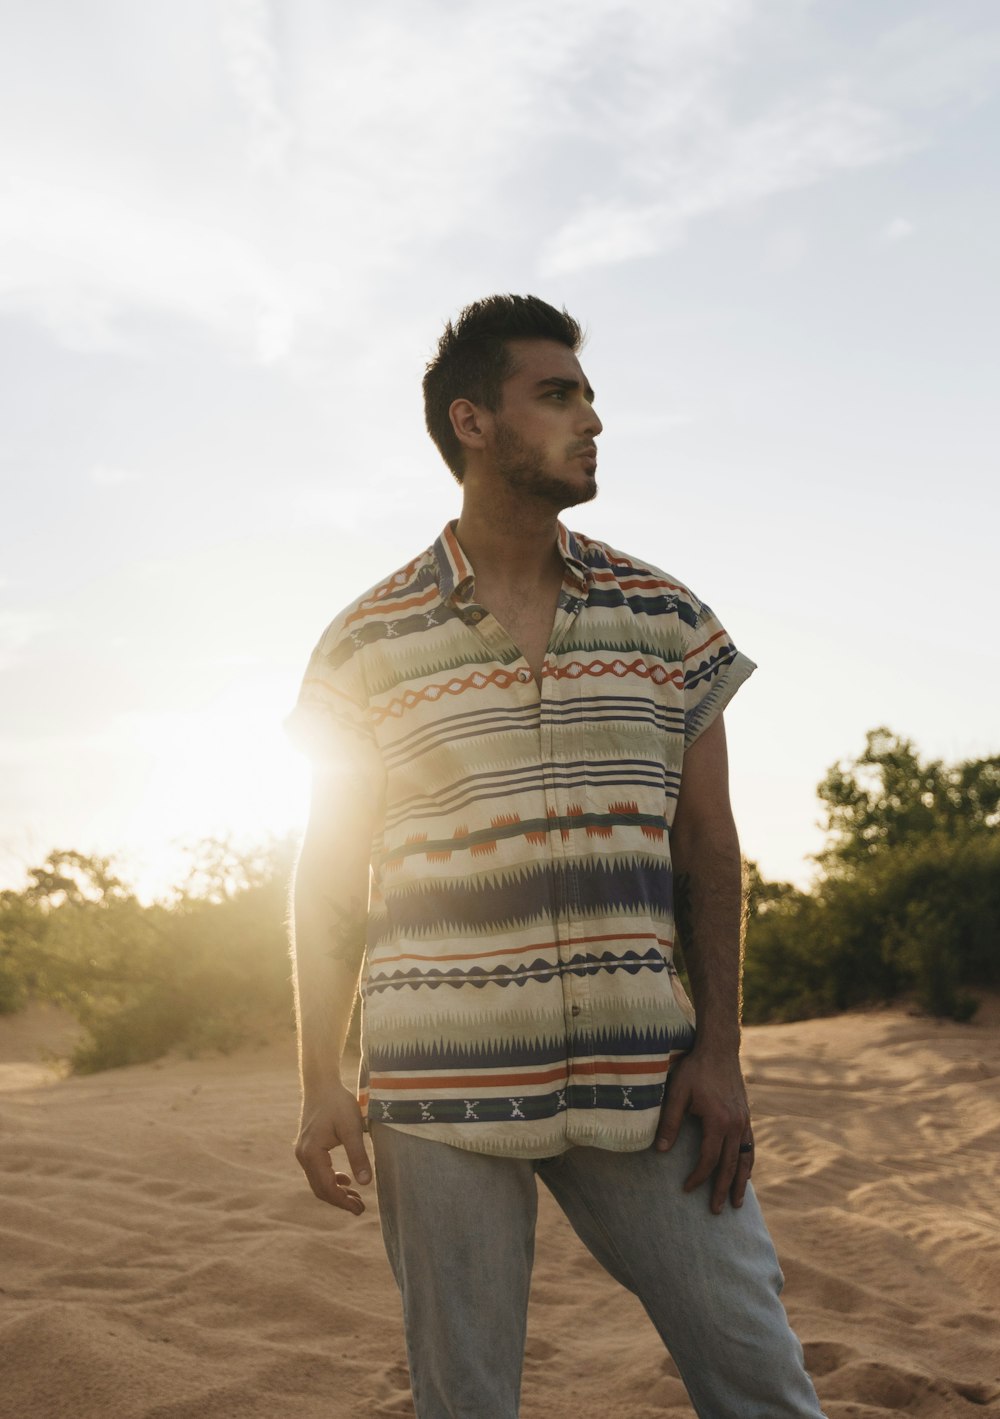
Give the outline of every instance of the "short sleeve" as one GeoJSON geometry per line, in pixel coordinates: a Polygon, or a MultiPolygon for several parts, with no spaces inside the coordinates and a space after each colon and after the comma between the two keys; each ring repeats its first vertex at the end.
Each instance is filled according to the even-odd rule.
{"type": "Polygon", "coordinates": [[[311,655],[294,709],[285,722],[286,731],[293,744],[318,767],[352,769],[374,779],[384,778],[384,769],[375,736],[357,647],[341,621],[335,621],[326,631],[311,655]]]}
{"type": "Polygon", "coordinates": [[[756,668],[755,663],[737,649],[711,609],[693,598],[694,622],[685,626],[684,695],[685,749],[690,746],[726,706],[739,688],[756,668]]]}

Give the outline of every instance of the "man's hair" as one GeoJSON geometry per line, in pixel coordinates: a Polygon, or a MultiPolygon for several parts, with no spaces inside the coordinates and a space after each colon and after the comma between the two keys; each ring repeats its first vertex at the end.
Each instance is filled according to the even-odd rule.
{"type": "Polygon", "coordinates": [[[580,326],[563,308],[561,312],[536,296],[493,295],[464,307],[455,323],[448,322],[439,341],[436,356],[428,363],[423,381],[426,428],[459,484],[464,477],[464,450],[452,426],[449,410],[455,399],[464,398],[495,413],[501,407],[503,382],[515,371],[515,363],[506,342],[525,339],[552,340],[578,351],[583,340],[580,326]]]}

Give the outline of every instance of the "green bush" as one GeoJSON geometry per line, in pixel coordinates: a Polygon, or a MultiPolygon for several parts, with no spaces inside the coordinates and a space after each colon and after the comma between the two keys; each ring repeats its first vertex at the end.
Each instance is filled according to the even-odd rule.
{"type": "Polygon", "coordinates": [[[286,925],[288,884],[293,856],[290,842],[242,856],[224,844],[210,843],[201,847],[188,883],[169,903],[143,905],[111,871],[108,861],[58,852],[30,874],[30,886],[22,893],[4,893],[0,906],[0,999],[10,998],[15,1009],[31,994],[55,1001],[75,1014],[87,1032],[71,1059],[75,1071],[86,1072],[151,1060],[176,1047],[192,1053],[211,1048],[225,1050],[293,1023],[286,925]]]}
{"type": "Polygon", "coordinates": [[[909,995],[922,1010],[957,1019],[968,1019],[977,1007],[973,989],[1000,985],[1000,756],[951,764],[922,760],[911,743],[882,728],[868,732],[865,748],[856,760],[833,765],[817,789],[826,814],[827,844],[818,858],[822,873],[810,892],[800,892],[786,884],[766,883],[750,864],[743,1017],[752,1022],[835,1012],[909,995]]]}
{"type": "Polygon", "coordinates": [[[1000,986],[1000,835],[992,832],[961,837],[937,836],[887,849],[846,874],[821,880],[811,893],[789,892],[776,901],[751,902],[747,933],[743,1017],[750,1023],[830,1013],[907,996],[930,1014],[968,1020],[977,1005],[972,989],[1000,986]]]}
{"type": "MultiPolygon", "coordinates": [[[[907,996],[928,1013],[967,1020],[976,1008],[975,990],[1000,985],[1000,757],[949,765],[922,761],[910,743],[883,729],[871,731],[857,760],[833,766],[818,789],[829,831],[817,881],[809,892],[763,879],[749,863],[743,1017],[751,1023],[827,1014],[907,996]]],[[[32,872],[23,892],[0,892],[0,1013],[18,1009],[33,995],[55,1001],[75,1013],[88,1032],[72,1061],[81,1073],[153,1059],[170,1050],[227,1049],[292,1025],[293,1012],[285,921],[293,847],[288,841],[247,853],[215,840],[199,846],[188,881],[169,901],[144,906],[103,859],[58,851],[32,872]]]]}

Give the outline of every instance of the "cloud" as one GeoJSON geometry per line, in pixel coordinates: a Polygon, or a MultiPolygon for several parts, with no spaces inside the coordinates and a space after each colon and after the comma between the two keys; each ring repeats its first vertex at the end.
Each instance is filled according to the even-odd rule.
{"type": "Polygon", "coordinates": [[[119,321],[128,312],[176,315],[206,327],[220,339],[253,346],[264,359],[274,350],[274,331],[287,323],[287,301],[279,276],[247,237],[199,217],[198,211],[178,209],[166,195],[138,186],[128,193],[101,185],[14,171],[9,178],[7,199],[0,210],[0,306],[32,313],[70,349],[108,351],[134,348],[134,340],[119,321]]]}
{"type": "MultiPolygon", "coordinates": [[[[1000,64],[1000,33],[994,11],[988,20],[965,19],[958,7],[930,7],[889,28],[868,45],[859,67],[859,80],[880,92],[885,103],[919,113],[953,104],[976,105],[994,93],[1000,64]]],[[[985,15],[992,7],[983,6],[980,13],[985,15]]]]}
{"type": "Polygon", "coordinates": [[[377,7],[330,7],[325,0],[221,0],[218,9],[183,0],[145,25],[123,0],[98,0],[92,25],[66,25],[56,36],[30,11],[18,23],[18,47],[0,58],[0,157],[11,177],[0,223],[0,306],[39,321],[65,346],[84,351],[137,351],[142,318],[165,316],[195,326],[236,353],[271,362],[355,327],[369,308],[371,288],[403,268],[416,276],[448,248],[474,250],[500,232],[508,246],[531,249],[535,229],[551,224],[541,192],[569,146],[599,135],[624,83],[639,132],[645,123],[643,81],[632,84],[635,53],[648,43],[663,56],[662,75],[680,92],[685,67],[699,70],[748,7],[747,0],[679,0],[661,17],[634,0],[609,8],[604,0],[541,7],[533,0],[456,7],[441,0],[390,0],[377,7]],[[16,80],[27,72],[48,77],[35,89],[16,80]]]}
{"type": "Polygon", "coordinates": [[[0,161],[10,176],[0,216],[0,306],[40,322],[71,349],[140,350],[143,318],[166,317],[196,328],[237,356],[265,363],[328,347],[364,321],[377,291],[402,277],[412,285],[492,261],[559,275],[651,255],[681,241],[697,222],[896,157],[914,143],[910,112],[955,99],[961,75],[982,74],[982,49],[955,19],[931,24],[941,72],[928,76],[927,26],[869,27],[865,45],[821,46],[799,0],[778,0],[770,10],[743,0],[649,0],[474,3],[459,7],[442,0],[386,0],[378,6],[330,6],[327,0],[219,0],[218,8],[183,0],[151,16],[119,0],[96,0],[90,23],[69,22],[55,35],[36,11],[21,12],[15,46],[0,56],[0,161]],[[799,64],[796,43],[809,49],[809,67],[799,64]],[[869,57],[882,46],[882,69],[869,57]]]}
{"type": "Polygon", "coordinates": [[[242,104],[250,127],[249,157],[252,169],[279,169],[283,163],[291,135],[291,126],[279,97],[280,58],[275,45],[270,7],[265,0],[221,0],[221,39],[233,88],[242,104]]]}
{"type": "Polygon", "coordinates": [[[845,96],[832,95],[821,100],[781,104],[749,122],[734,123],[722,107],[702,109],[700,115],[685,114],[680,122],[675,109],[652,136],[656,154],[632,201],[619,197],[587,205],[554,234],[542,253],[540,268],[545,275],[563,274],[664,249],[681,240],[692,221],[743,207],[773,195],[812,185],[840,171],[869,166],[905,152],[907,142],[892,119],[871,106],[845,96]]]}
{"type": "Polygon", "coordinates": [[[880,230],[879,239],[886,244],[895,244],[907,239],[914,234],[915,228],[910,221],[902,217],[895,217],[880,230]]]}

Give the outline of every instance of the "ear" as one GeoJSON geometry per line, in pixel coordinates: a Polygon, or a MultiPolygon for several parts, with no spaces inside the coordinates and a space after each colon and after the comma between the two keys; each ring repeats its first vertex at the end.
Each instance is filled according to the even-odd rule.
{"type": "Polygon", "coordinates": [[[485,446],[484,425],[484,411],[467,399],[461,398],[454,401],[449,408],[449,415],[456,437],[463,446],[470,449],[480,450],[485,446]]]}

